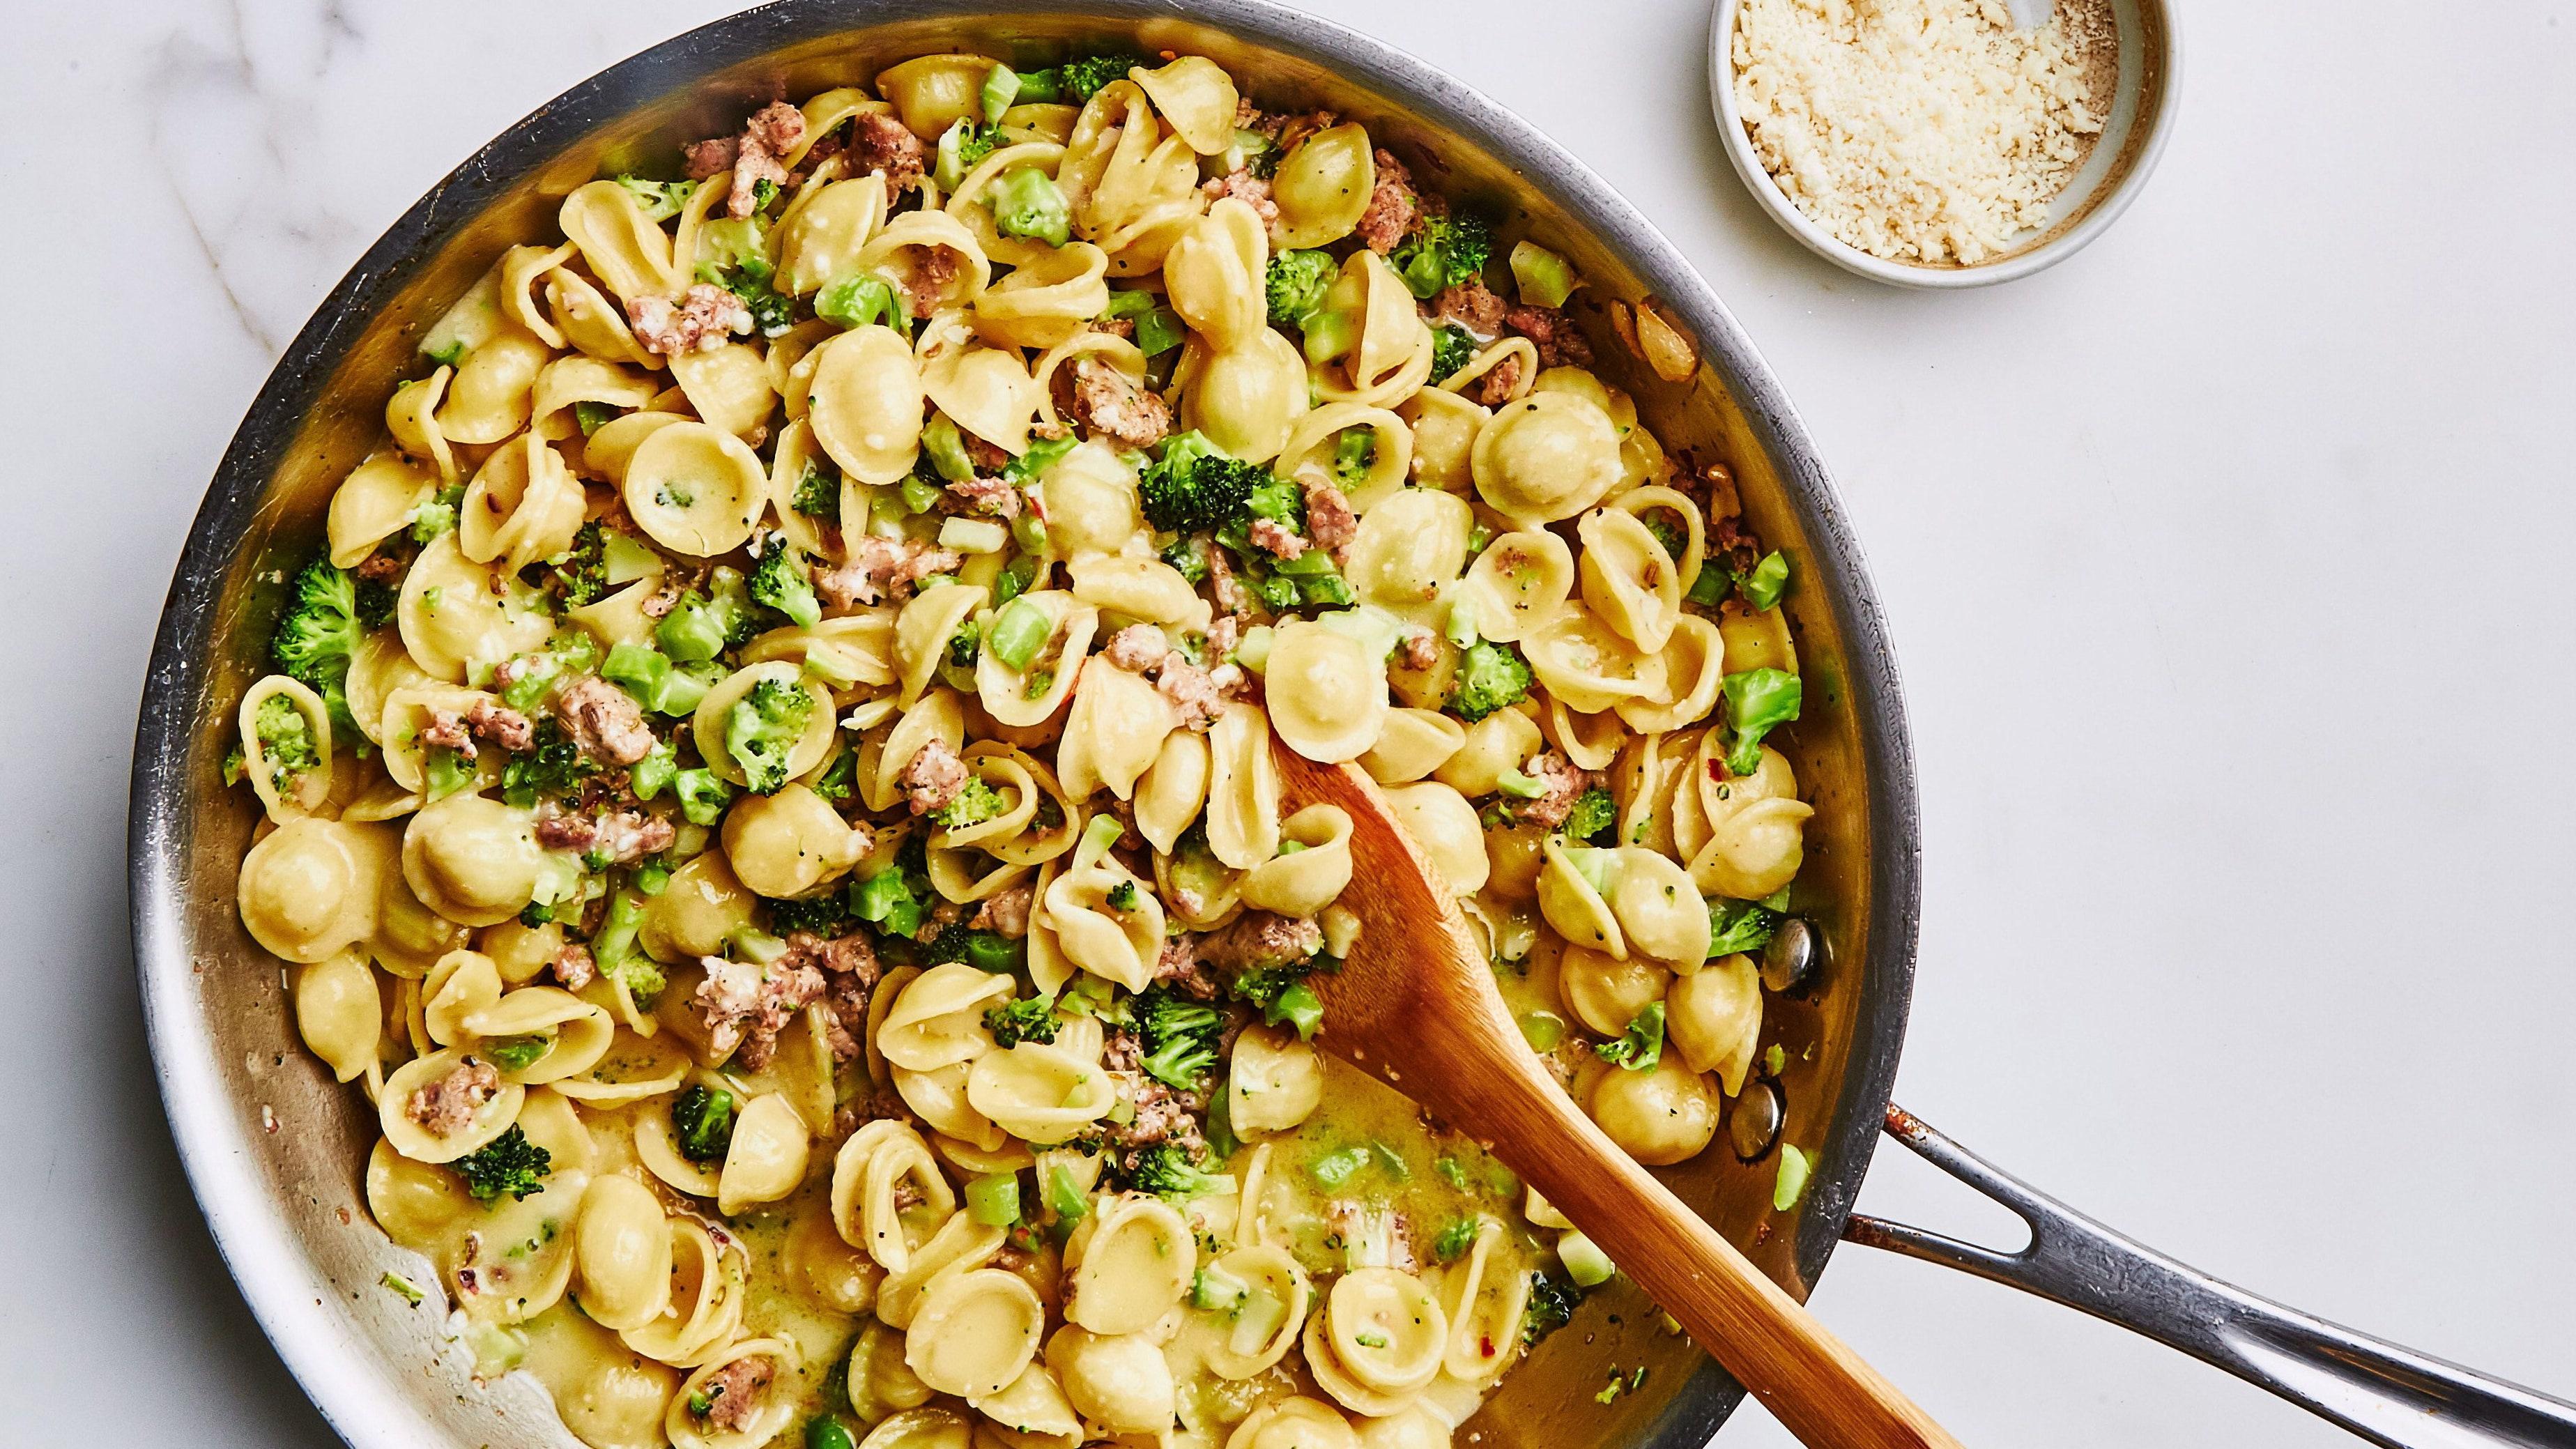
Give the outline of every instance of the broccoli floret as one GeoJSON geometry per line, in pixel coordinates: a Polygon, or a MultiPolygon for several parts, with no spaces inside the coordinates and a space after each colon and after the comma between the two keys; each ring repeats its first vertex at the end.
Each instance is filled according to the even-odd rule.
{"type": "Polygon", "coordinates": [[[1219,453],[1199,432],[1182,433],[1164,442],[1160,459],[1140,471],[1139,496],[1145,517],[1158,530],[1183,533],[1217,529],[1237,520],[1254,488],[1269,477],[1266,470],[1219,453]]]}
{"type": "Polygon", "coordinates": [[[1003,141],[999,125],[980,125],[961,115],[937,140],[934,151],[933,178],[945,192],[955,190],[966,174],[990,155],[1003,141]]]}
{"type": "Polygon", "coordinates": [[[271,652],[282,670],[321,694],[335,726],[356,734],[356,725],[346,706],[344,683],[351,655],[367,631],[391,617],[394,601],[390,590],[380,584],[362,581],[318,556],[301,571],[293,583],[293,599],[271,635],[271,652]]]}
{"type": "Polygon", "coordinates": [[[983,1019],[999,1047],[1008,1048],[1025,1041],[1047,1044],[1054,1042],[1059,1027],[1051,996],[1033,996],[1012,1000],[988,1009],[983,1019]]]}
{"type": "Polygon", "coordinates": [[[765,898],[771,932],[782,937],[801,932],[827,938],[843,934],[850,927],[850,909],[845,892],[834,890],[818,895],[799,898],[765,898]]]}
{"type": "Polygon", "coordinates": [[[1318,959],[1247,970],[1239,973],[1229,985],[1229,994],[1261,1010],[1266,1025],[1290,1025],[1304,1038],[1311,1038],[1322,1017],[1322,1002],[1306,979],[1317,967],[1318,959]]]}
{"type": "Polygon", "coordinates": [[[721,1161],[730,1145],[735,1124],[737,1105],[732,1093],[696,1083],[682,1092],[671,1108],[677,1146],[684,1157],[696,1162],[721,1161]]]}
{"type": "Polygon", "coordinates": [[[1162,1142],[1140,1149],[1134,1154],[1123,1175],[1129,1188],[1176,1200],[1186,1200],[1212,1192],[1223,1177],[1199,1168],[1185,1148],[1176,1143],[1162,1142]]]}
{"type": "Polygon", "coordinates": [[[1557,1279],[1543,1272],[1534,1271],[1531,1275],[1530,1291],[1522,1321],[1522,1338],[1524,1345],[1534,1345],[1568,1322],[1581,1301],[1582,1291],[1568,1280],[1557,1279]]]}
{"type": "Polygon", "coordinates": [[[1288,249],[1272,255],[1266,271],[1265,289],[1269,320],[1274,324],[1302,329],[1306,319],[1320,307],[1339,270],[1339,263],[1326,251],[1288,249]]]}
{"type": "Polygon", "coordinates": [[[932,814],[933,821],[943,829],[959,829],[996,818],[1008,809],[1010,801],[979,778],[970,777],[950,802],[932,814]]]}
{"type": "Polygon", "coordinates": [[[630,175],[620,175],[614,179],[618,185],[631,193],[644,210],[648,219],[657,222],[676,216],[691,197],[698,183],[694,181],[654,181],[630,175]]]}
{"type": "Polygon", "coordinates": [[[757,629],[758,615],[740,570],[721,565],[710,573],[706,592],[688,591],[657,627],[655,637],[664,653],[677,663],[699,663],[715,659],[724,649],[746,642],[757,629]]]}
{"type": "Polygon", "coordinates": [[[748,590],[752,600],[784,614],[799,627],[811,628],[821,620],[820,605],[803,558],[796,550],[782,542],[775,543],[760,561],[748,580],[748,590]]]}
{"type": "Polygon", "coordinates": [[[998,932],[974,928],[962,921],[950,924],[929,942],[904,944],[889,942],[890,954],[909,954],[913,963],[925,967],[960,961],[996,975],[1018,972],[1026,966],[1026,940],[1005,936],[998,932]]]}
{"type": "Polygon", "coordinates": [[[1712,938],[1709,955],[1712,959],[1756,950],[1766,945],[1776,933],[1781,917],[1780,913],[1756,902],[1721,899],[1709,901],[1712,938]]]}
{"type": "Polygon", "coordinates": [[[580,525],[569,551],[546,563],[562,603],[569,608],[578,608],[594,602],[609,590],[605,557],[606,532],[598,521],[593,520],[580,525]]]}
{"type": "Polygon", "coordinates": [[[1720,689],[1725,701],[1730,743],[1725,763],[1728,771],[1738,777],[1753,774],[1760,766],[1761,741],[1776,727],[1799,719],[1803,689],[1799,676],[1774,668],[1760,668],[1723,676],[1720,689]]]}
{"type": "Polygon", "coordinates": [[[817,464],[809,462],[791,498],[791,508],[799,514],[838,523],[841,516],[840,481],[817,464]]]}
{"type": "Polygon", "coordinates": [[[1139,893],[1135,882],[1131,880],[1120,880],[1105,894],[1105,902],[1112,910],[1120,912],[1133,912],[1139,904],[1139,893]]]}
{"type": "Polygon", "coordinates": [[[1161,552],[1162,561],[1176,570],[1194,587],[1207,579],[1209,571],[1205,550],[1192,539],[1184,538],[1175,541],[1161,552]]]}
{"type": "Polygon", "coordinates": [[[442,488],[429,500],[415,507],[408,516],[410,538],[416,543],[425,545],[455,528],[465,489],[461,484],[442,488]]]}
{"type": "Polygon", "coordinates": [[[908,938],[919,930],[927,907],[922,893],[929,889],[925,878],[917,889],[903,868],[893,865],[854,884],[850,889],[852,912],[857,919],[879,928],[884,936],[908,938]]]}
{"type": "Polygon", "coordinates": [[[490,1202],[506,1192],[519,1201],[545,1191],[542,1180],[552,1171],[549,1151],[530,1142],[521,1127],[515,1124],[486,1146],[458,1159],[451,1165],[464,1180],[469,1194],[478,1201],[490,1202]]]}
{"type": "Polygon", "coordinates": [[[1473,361],[1479,349],[1479,344],[1471,333],[1453,324],[1445,324],[1434,329],[1435,342],[1430,380],[1435,385],[1453,376],[1473,361]]]}
{"type": "Polygon", "coordinates": [[[857,788],[855,775],[857,760],[856,751],[844,750],[811,786],[816,794],[826,800],[837,803],[849,801],[856,796],[857,788]]]}
{"type": "Polygon", "coordinates": [[[1216,1061],[1225,1018],[1217,1008],[1189,1000],[1157,985],[1138,995],[1130,1007],[1140,1032],[1144,1052],[1140,1065],[1151,1076],[1179,1090],[1194,1090],[1216,1061]]]}
{"type": "Polygon", "coordinates": [[[1589,841],[1611,828],[1616,822],[1617,808],[1614,798],[1607,789],[1593,788],[1576,799],[1562,825],[1563,832],[1576,839],[1589,841]]]}
{"type": "Polygon", "coordinates": [[[1484,269],[1491,252],[1491,228],[1481,219],[1468,215],[1455,214],[1444,216],[1424,215],[1389,256],[1389,262],[1417,298],[1430,299],[1446,288],[1476,278],[1484,269]]]}
{"type": "Polygon", "coordinates": [[[1054,179],[1032,165],[1011,170],[987,189],[985,197],[992,213],[996,231],[1003,236],[1039,240],[1061,248],[1070,238],[1071,215],[1069,202],[1054,179]]]}
{"type": "Polygon", "coordinates": [[[747,788],[758,795],[776,794],[789,780],[789,756],[803,736],[813,712],[812,694],[805,688],[773,678],[761,678],[727,713],[724,735],[725,748],[745,776],[747,788]]]}
{"type": "Polygon", "coordinates": [[[1101,88],[1128,75],[1130,70],[1140,62],[1137,56],[1123,54],[1097,54],[1069,60],[1053,70],[1055,82],[1062,92],[1077,102],[1086,102],[1101,88]]]}
{"type": "Polygon", "coordinates": [[[1465,651],[1459,660],[1448,708],[1466,722],[1472,723],[1526,698],[1533,678],[1530,669],[1512,645],[1479,640],[1465,651]]]}
{"type": "Polygon", "coordinates": [[[321,762],[319,748],[305,713],[286,694],[273,694],[264,699],[254,717],[254,727],[272,786],[282,793],[290,792],[296,780],[321,762]]]}
{"type": "Polygon", "coordinates": [[[948,663],[959,668],[970,668],[976,664],[980,655],[982,634],[972,617],[961,621],[950,639],[947,649],[948,663]]]}
{"type": "Polygon", "coordinates": [[[597,770],[596,762],[585,756],[551,716],[537,723],[530,752],[512,757],[503,769],[502,788],[505,802],[520,808],[532,808],[542,799],[569,796],[579,788],[582,777],[597,770]]]}
{"type": "Polygon", "coordinates": [[[1604,1060],[1633,1071],[1645,1072],[1653,1070],[1660,1062],[1665,1030],[1665,1007],[1662,1001],[1654,1001],[1641,1008],[1632,1018],[1621,1038],[1597,1044],[1595,1051],[1604,1060]]]}

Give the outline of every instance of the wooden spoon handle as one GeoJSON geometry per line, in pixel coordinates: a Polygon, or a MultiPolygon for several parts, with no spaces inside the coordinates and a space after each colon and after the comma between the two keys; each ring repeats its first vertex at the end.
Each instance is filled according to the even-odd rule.
{"type": "Polygon", "coordinates": [[[1495,1152],[1591,1238],[1805,1444],[1821,1449],[1957,1449],[1958,1441],[1751,1263],[1722,1235],[1607,1137],[1552,1081],[1533,1070],[1479,1090],[1495,1152]]]}

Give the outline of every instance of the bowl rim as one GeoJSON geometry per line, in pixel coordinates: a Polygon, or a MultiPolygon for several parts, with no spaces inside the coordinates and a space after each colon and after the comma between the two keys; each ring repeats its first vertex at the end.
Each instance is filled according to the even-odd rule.
{"type": "Polygon", "coordinates": [[[2124,173],[2075,225],[2039,244],[1993,261],[1954,267],[1930,267],[1882,258],[1846,243],[1800,211],[1763,166],[1746,131],[1734,93],[1729,44],[1743,0],[1713,0],[1707,55],[1707,81],[1719,135],[1736,175],[1775,223],[1815,254],[1855,274],[1892,286],[1929,290],[1959,290],[1995,285],[2035,274],[2072,257],[2110,228],[2140,194],[2169,142],[2177,112],[2183,53],[2176,6],[2160,0],[2139,0],[2158,7],[2164,41],[2154,93],[2155,111],[2146,137],[2124,173]]]}
{"type": "MultiPolygon", "coordinates": [[[[218,466],[175,566],[138,710],[128,821],[130,915],[147,1038],[179,1158],[219,1251],[255,1318],[326,1422],[348,1444],[425,1449],[446,1442],[396,1391],[401,1370],[318,1311],[326,1283],[277,1211],[200,1016],[186,913],[190,804],[204,772],[191,769],[225,577],[256,516],[273,473],[355,341],[455,230],[591,131],[681,89],[795,43],[905,21],[1074,15],[1117,25],[1174,16],[1169,0],[879,0],[858,11],[842,0],[775,0],[695,27],[608,66],[527,114],[441,179],[395,220],[319,303],[261,387],[218,466]]],[[[1797,1296],[1803,1298],[1829,1261],[1871,1159],[1896,1070],[1911,995],[1920,886],[1920,824],[1911,743],[1888,625],[1844,509],[1796,409],[1739,324],[1672,243],[1596,173],[1529,122],[1437,67],[1374,37],[1272,0],[1200,0],[1189,20],[1318,63],[1485,148],[1577,216],[1692,328],[1754,438],[1770,458],[1815,564],[1809,582],[1834,610],[1863,767],[1870,878],[1867,960],[1839,966],[1862,971],[1846,1068],[1794,1231],[1797,1296]]],[[[1702,1446],[1744,1396],[1732,1378],[1706,1360],[1637,1441],[1677,1449],[1702,1446]]]]}

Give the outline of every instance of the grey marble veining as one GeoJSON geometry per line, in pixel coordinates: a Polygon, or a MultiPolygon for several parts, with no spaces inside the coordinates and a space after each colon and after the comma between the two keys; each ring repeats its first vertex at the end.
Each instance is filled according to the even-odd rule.
{"type": "MultiPolygon", "coordinates": [[[[1918,733],[1928,831],[1922,980],[1899,1096],[1999,1163],[2148,1242],[2270,1295],[2562,1394],[2576,1388],[2576,1247],[2550,1228],[2576,1192],[2575,950],[2561,921],[2576,865],[2576,570],[2576,347],[2564,238],[2576,232],[2576,22],[2556,0],[2499,0],[2463,24],[2396,1],[2194,7],[2182,126],[2149,192],[2110,235],[2056,272],[1972,297],[1897,295],[1831,271],[1780,235],[1736,186],[1706,119],[1701,12],[1686,0],[1408,5],[1332,0],[1316,7],[1444,65],[1533,118],[1641,204],[1696,258],[1779,368],[1834,466],[1888,603],[1918,733]]],[[[180,1183],[144,1060],[122,912],[122,789],[141,663],[170,565],[208,473],[280,345],[382,226],[489,135],[595,69],[717,13],[679,0],[19,0],[0,65],[0,179],[16,206],[0,246],[29,328],[0,351],[9,625],[0,629],[4,975],[0,1060],[18,1067],[0,1153],[17,1171],[0,1246],[0,1353],[18,1380],[106,1397],[119,1427],[229,1447],[328,1443],[242,1310],[180,1183]]],[[[1855,1249],[1837,1256],[1817,1308],[1970,1444],[2326,1446],[2349,1441],[2227,1378],[2067,1313],[1855,1249]]],[[[1987,1225],[1913,1162],[1883,1153],[1862,1206],[1938,1226],[1987,1225]]],[[[13,1417],[9,1443],[86,1442],[98,1417],[13,1417]]],[[[1748,1411],[1722,1442],[1785,1446],[1780,1430],[1748,1411]]]]}

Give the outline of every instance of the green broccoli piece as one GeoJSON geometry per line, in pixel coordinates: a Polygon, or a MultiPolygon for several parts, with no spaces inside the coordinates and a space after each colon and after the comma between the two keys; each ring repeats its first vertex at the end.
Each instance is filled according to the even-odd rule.
{"type": "Polygon", "coordinates": [[[268,770],[271,785],[281,793],[290,793],[301,776],[321,763],[318,743],[306,714],[286,694],[272,694],[263,700],[254,717],[254,727],[268,770]]]}
{"type": "Polygon", "coordinates": [[[971,777],[948,804],[933,812],[931,818],[940,828],[955,830],[996,818],[1009,808],[1008,800],[979,778],[971,777]]]}
{"type": "Polygon", "coordinates": [[[1188,1200],[1214,1191],[1223,1177],[1200,1168],[1185,1148],[1176,1143],[1162,1142],[1138,1150],[1120,1175],[1128,1188],[1176,1200],[1188,1200]]]}
{"type": "Polygon", "coordinates": [[[752,600],[786,615],[796,625],[809,628],[820,622],[820,607],[803,556],[780,540],[768,550],[750,576],[747,587],[752,600]]]}
{"type": "Polygon", "coordinates": [[[733,788],[708,768],[679,769],[671,779],[675,797],[681,805],[684,818],[691,824],[713,827],[734,795],[733,788]]]}
{"type": "Polygon", "coordinates": [[[1444,324],[1433,329],[1435,342],[1430,380],[1435,385],[1445,381],[1469,365],[1478,353],[1480,345],[1473,335],[1462,327],[1452,324],[1444,324]]]}
{"type": "Polygon", "coordinates": [[[1593,788],[1576,799],[1562,825],[1563,833],[1578,840],[1591,841],[1616,824],[1617,808],[1614,798],[1607,789],[1593,788]]]}
{"type": "MultiPolygon", "coordinates": [[[[1142,62],[1137,56],[1111,53],[1089,55],[1069,60],[1051,71],[1054,84],[1076,103],[1088,102],[1097,91],[1113,82],[1127,77],[1131,69],[1142,62]]],[[[1029,96],[1025,76],[1021,96],[1029,96]]]]}
{"type": "Polygon", "coordinates": [[[1632,1071],[1644,1072],[1653,1070],[1659,1063],[1665,1035],[1665,1007],[1662,1001],[1654,1001],[1641,1008],[1632,1018],[1621,1038],[1597,1044],[1596,1053],[1604,1060],[1632,1071]]]}
{"type": "Polygon", "coordinates": [[[791,507],[796,513],[838,524],[841,520],[841,492],[838,478],[828,473],[818,464],[809,462],[791,498],[791,507]]]}
{"type": "Polygon", "coordinates": [[[1470,724],[1526,698],[1533,678],[1529,667],[1513,646],[1480,639],[1461,655],[1447,708],[1470,724]]]}
{"type": "Polygon", "coordinates": [[[828,938],[844,934],[849,926],[851,915],[846,893],[826,890],[823,894],[798,898],[764,898],[768,913],[771,932],[782,937],[800,932],[828,938]]]}
{"type": "Polygon", "coordinates": [[[1179,1090],[1194,1090],[1216,1062],[1225,1018],[1215,1007],[1193,1002],[1157,985],[1136,996],[1130,1008],[1137,1022],[1144,1051],[1140,1064],[1147,1074],[1179,1090]]]}
{"type": "Polygon", "coordinates": [[[1776,932],[1782,915],[1760,903],[1719,898],[1709,901],[1712,939],[1708,954],[1711,959],[1757,950],[1767,944],[1776,932]]]}
{"type": "Polygon", "coordinates": [[[621,175],[613,178],[618,185],[631,193],[644,210],[647,219],[656,222],[667,220],[679,214],[699,184],[694,181],[661,182],[630,175],[621,175]]]}
{"type": "MultiPolygon", "coordinates": [[[[708,678],[709,666],[676,666],[649,643],[630,640],[617,643],[598,667],[599,676],[619,686],[650,711],[664,715],[685,715],[694,711],[715,680],[708,678]]],[[[653,798],[638,785],[640,798],[653,798]]]]}
{"type": "Polygon", "coordinates": [[[429,500],[415,507],[408,516],[409,535],[415,543],[425,545],[455,528],[465,489],[463,484],[442,488],[429,500]]]}
{"type": "Polygon", "coordinates": [[[1185,340],[1186,330],[1176,313],[1163,304],[1158,294],[1139,290],[1120,290],[1111,292],[1109,302],[1101,315],[1112,319],[1125,318],[1134,321],[1134,343],[1149,360],[1179,345],[1185,340]]]}
{"type": "Polygon", "coordinates": [[[546,563],[563,606],[577,609],[594,602],[609,590],[605,557],[606,532],[598,521],[592,520],[580,525],[569,551],[546,563]]]}
{"type": "Polygon", "coordinates": [[[1474,216],[1453,214],[1445,216],[1423,215],[1387,258],[1407,287],[1416,297],[1428,300],[1447,288],[1478,278],[1490,257],[1492,241],[1489,224],[1474,216]]]}
{"type": "Polygon", "coordinates": [[[1269,477],[1266,469],[1224,455],[1195,430],[1166,439],[1159,458],[1139,472],[1139,499],[1146,519],[1158,530],[1183,533],[1218,529],[1238,520],[1253,489],[1269,477]]]}
{"type": "Polygon", "coordinates": [[[723,650],[747,641],[758,628],[758,613],[741,572],[721,565],[710,573],[706,592],[687,592],[657,627],[655,636],[663,652],[678,663],[701,663],[715,659],[723,650]]]}
{"type": "Polygon", "coordinates": [[[1004,236],[1044,241],[1060,248],[1070,239],[1070,204],[1054,179],[1032,165],[1012,169],[983,192],[994,219],[995,230],[1004,236]]]}
{"type": "Polygon", "coordinates": [[[988,1009],[982,1018],[999,1046],[1007,1049],[1025,1040],[1050,1045],[1056,1038],[1059,1023],[1054,1011],[1054,999],[1050,996],[1033,996],[1012,1000],[988,1009]]]}
{"type": "Polygon", "coordinates": [[[878,927],[887,936],[909,938],[920,929],[926,910],[925,901],[900,867],[890,867],[851,886],[851,910],[859,920],[878,927]]]}
{"type": "Polygon", "coordinates": [[[836,803],[845,802],[855,797],[857,789],[855,776],[857,759],[856,751],[844,750],[811,786],[818,796],[836,803]]]}
{"type": "Polygon", "coordinates": [[[999,125],[980,125],[961,115],[939,138],[934,148],[933,177],[944,193],[954,191],[965,176],[992,153],[1003,141],[999,125]]]}
{"type": "Polygon", "coordinates": [[[552,1172],[550,1151],[530,1143],[521,1127],[514,1124],[489,1144],[452,1162],[451,1166],[464,1180],[469,1193],[476,1201],[491,1202],[505,1192],[518,1201],[545,1191],[542,1180],[552,1172]]]}
{"type": "Polygon", "coordinates": [[[1803,688],[1799,676],[1774,668],[1762,668],[1725,675],[1720,682],[1731,736],[1725,767],[1736,776],[1750,775],[1760,768],[1761,742],[1773,728],[1799,719],[1803,688]]]}
{"type": "Polygon", "coordinates": [[[1265,274],[1265,290],[1269,321],[1277,325],[1303,329],[1308,318],[1319,309],[1338,274],[1340,263],[1325,251],[1286,249],[1272,255],[1265,274]]]}
{"type": "Polygon", "coordinates": [[[995,931],[976,929],[961,921],[949,925],[928,943],[916,943],[909,948],[914,963],[925,967],[959,961],[995,975],[1017,973],[1026,966],[1026,944],[1023,939],[1005,936],[995,931]]]}
{"type": "Polygon", "coordinates": [[[1435,1260],[1444,1263],[1453,1261],[1464,1255],[1472,1246],[1485,1221],[1480,1215],[1469,1214],[1454,1219],[1445,1224],[1434,1239],[1432,1250],[1435,1260]]]}
{"type": "Polygon", "coordinates": [[[585,438],[595,434],[600,428],[621,415],[621,410],[614,404],[578,399],[573,405],[576,424],[585,438]]]}
{"type": "Polygon", "coordinates": [[[724,745],[754,794],[771,795],[784,787],[789,778],[788,760],[812,718],[813,700],[808,689],[773,678],[761,678],[726,714],[724,745]]]}
{"type": "Polygon", "coordinates": [[[1533,1346],[1570,1321],[1582,1298],[1581,1290],[1568,1280],[1559,1279],[1542,1272],[1532,1271],[1529,1295],[1522,1319],[1522,1340],[1525,1346],[1533,1346]]]}
{"type": "Polygon", "coordinates": [[[577,792],[583,777],[597,770],[596,762],[585,756],[551,716],[537,722],[530,752],[512,757],[503,769],[502,789],[505,802],[520,808],[532,808],[542,799],[563,797],[577,792]]]}
{"type": "Polygon", "coordinates": [[[391,590],[380,584],[362,581],[318,556],[299,573],[292,586],[292,600],[271,635],[271,653],[282,670],[322,695],[335,727],[357,735],[356,723],[347,708],[344,686],[351,656],[366,633],[392,616],[394,601],[391,590]]]}
{"type": "Polygon", "coordinates": [[[961,621],[951,636],[946,651],[947,661],[950,665],[961,669],[972,668],[977,662],[981,652],[982,634],[972,617],[961,621]]]}
{"type": "Polygon", "coordinates": [[[738,1106],[731,1092],[695,1083],[682,1092],[672,1106],[672,1119],[677,1145],[682,1155],[695,1163],[722,1161],[731,1143],[738,1106]]]}
{"type": "Polygon", "coordinates": [[[1195,541],[1185,537],[1175,541],[1160,552],[1162,561],[1176,570],[1194,587],[1207,579],[1210,570],[1204,549],[1195,541]]]}

